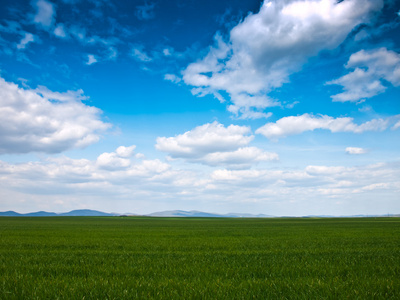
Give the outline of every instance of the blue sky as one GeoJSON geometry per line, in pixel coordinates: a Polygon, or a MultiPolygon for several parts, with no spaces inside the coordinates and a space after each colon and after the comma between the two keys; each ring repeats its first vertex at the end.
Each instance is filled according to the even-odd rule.
{"type": "Polygon", "coordinates": [[[220,213],[239,212],[297,216],[317,214],[343,215],[400,213],[400,2],[392,0],[368,0],[182,1],[140,1],[48,0],[16,1],[4,0],[0,14],[0,209],[26,212],[42,210],[60,212],[84,208],[123,213],[146,213],[172,209],[197,210],[220,213]]]}

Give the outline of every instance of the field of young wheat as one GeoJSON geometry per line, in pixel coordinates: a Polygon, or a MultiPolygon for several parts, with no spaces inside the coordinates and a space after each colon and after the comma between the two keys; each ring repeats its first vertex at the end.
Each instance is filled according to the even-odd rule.
{"type": "Polygon", "coordinates": [[[242,299],[400,299],[400,218],[325,219],[251,219],[104,217],[68,217],[20,218],[2,217],[0,221],[0,299],[242,299]]]}

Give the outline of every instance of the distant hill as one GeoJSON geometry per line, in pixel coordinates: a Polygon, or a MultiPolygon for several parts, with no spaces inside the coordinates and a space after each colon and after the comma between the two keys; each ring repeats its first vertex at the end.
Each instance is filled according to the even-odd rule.
{"type": "MultiPolygon", "coordinates": [[[[158,217],[198,217],[231,218],[261,218],[274,217],[262,214],[254,215],[252,214],[240,213],[218,214],[199,211],[193,211],[173,210],[171,211],[165,211],[157,212],[145,215],[145,216],[158,217]]],[[[85,209],[81,210],[74,210],[69,212],[63,213],[58,213],[41,211],[37,212],[22,214],[12,211],[0,212],[0,216],[17,216],[24,217],[22,216],[37,217],[60,216],[126,216],[134,216],[134,214],[105,213],[100,211],[94,210],[85,209]]]]}
{"type": "Polygon", "coordinates": [[[120,214],[113,214],[105,213],[100,211],[85,209],[81,210],[75,210],[65,213],[59,213],[59,214],[52,212],[48,212],[42,211],[23,214],[18,213],[13,211],[0,212],[0,216],[7,216],[11,217],[12,216],[17,217],[15,216],[22,217],[40,217],[61,216],[116,216],[120,214]]]}
{"type": "Polygon", "coordinates": [[[5,212],[0,212],[0,216],[22,216],[22,214],[20,214],[14,211],[7,211],[5,212]]]}
{"type": "Polygon", "coordinates": [[[262,214],[254,215],[255,214],[238,213],[220,214],[210,213],[198,211],[190,211],[175,210],[171,211],[167,211],[157,212],[146,215],[146,216],[159,217],[208,217],[229,218],[261,218],[274,217],[272,216],[262,214]]]}
{"type": "Polygon", "coordinates": [[[65,213],[61,213],[57,215],[62,216],[114,216],[119,214],[113,214],[105,213],[100,211],[94,210],[84,209],[82,210],[75,210],[65,213]]]}
{"type": "Polygon", "coordinates": [[[216,214],[203,212],[197,211],[186,211],[178,210],[174,210],[172,211],[168,211],[156,212],[149,214],[145,215],[147,216],[158,217],[223,217],[223,215],[216,214]]]}
{"type": "MultiPolygon", "coordinates": [[[[221,214],[198,211],[193,210],[191,211],[176,210],[155,212],[150,214],[140,215],[129,213],[122,214],[116,213],[107,213],[95,210],[85,209],[80,210],[74,210],[64,213],[58,213],[42,211],[34,212],[23,214],[13,211],[0,212],[0,216],[7,217],[44,217],[67,216],[119,216],[123,217],[134,216],[163,217],[198,217],[221,218],[275,218],[276,216],[261,214],[235,213],[221,214]]],[[[352,218],[356,217],[360,218],[367,217],[400,217],[400,214],[389,214],[387,215],[355,215],[343,216],[321,215],[311,215],[299,217],[300,218],[352,218]]],[[[281,216],[284,217],[290,218],[294,216],[281,216]]]]}
{"type": "Polygon", "coordinates": [[[57,214],[53,212],[38,211],[40,212],[35,212],[24,214],[24,216],[56,216],[59,214],[57,214]]]}

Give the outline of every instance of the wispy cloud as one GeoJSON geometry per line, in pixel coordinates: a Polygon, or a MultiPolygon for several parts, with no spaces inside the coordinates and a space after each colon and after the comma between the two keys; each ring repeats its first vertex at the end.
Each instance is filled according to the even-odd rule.
{"type": "Polygon", "coordinates": [[[345,150],[347,154],[356,155],[363,154],[367,153],[367,150],[362,148],[356,147],[347,147],[345,150]]]}
{"type": "Polygon", "coordinates": [[[326,83],[329,84],[341,85],[345,91],[343,92],[332,96],[333,101],[344,102],[349,101],[354,102],[375,96],[385,91],[386,87],[383,83],[383,81],[390,83],[394,86],[400,86],[400,54],[386,49],[387,48],[378,48],[380,49],[367,50],[362,50],[351,55],[345,67],[348,69],[353,69],[355,70],[339,78],[326,83]]]}
{"type": "Polygon", "coordinates": [[[304,114],[300,116],[292,116],[281,118],[274,123],[272,122],[265,125],[257,129],[256,133],[264,136],[270,139],[276,139],[288,136],[302,133],[306,131],[312,131],[318,129],[324,129],[333,132],[346,132],[361,133],[367,131],[382,131],[388,128],[391,120],[387,119],[374,119],[359,125],[353,122],[353,118],[347,117],[335,118],[325,115],[316,116],[309,114],[304,114]]]}
{"type": "Polygon", "coordinates": [[[17,46],[17,49],[25,49],[28,44],[35,41],[35,38],[33,34],[29,33],[25,33],[24,37],[22,38],[20,42],[17,46]]]}
{"type": "Polygon", "coordinates": [[[145,52],[144,47],[143,45],[137,45],[132,48],[132,56],[137,60],[143,62],[148,62],[152,61],[152,58],[145,52]]]}
{"type": "Polygon", "coordinates": [[[165,80],[170,81],[174,83],[179,83],[181,80],[182,79],[174,74],[165,74],[164,77],[165,80]]]}
{"type": "Polygon", "coordinates": [[[155,3],[150,3],[146,2],[142,5],[137,6],[136,11],[136,15],[139,20],[149,20],[154,18],[155,17],[155,13],[154,11],[155,7],[155,3]]]}

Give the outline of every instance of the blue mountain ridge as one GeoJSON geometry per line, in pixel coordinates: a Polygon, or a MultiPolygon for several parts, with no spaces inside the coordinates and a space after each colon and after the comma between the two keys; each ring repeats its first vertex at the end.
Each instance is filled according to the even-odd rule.
{"type": "Polygon", "coordinates": [[[105,213],[100,211],[87,209],[82,209],[84,210],[73,210],[69,212],[63,213],[58,213],[42,211],[34,212],[23,214],[12,211],[0,212],[0,216],[8,216],[29,217],[43,217],[64,216],[117,216],[120,214],[115,214],[105,213]]]}
{"type": "MultiPolygon", "coordinates": [[[[115,213],[107,213],[95,210],[85,209],[80,210],[74,210],[64,213],[58,213],[42,211],[27,213],[23,214],[13,211],[0,212],[0,217],[46,217],[69,216],[137,216],[160,217],[198,217],[221,218],[273,218],[277,216],[261,214],[235,213],[221,214],[198,211],[193,210],[191,211],[176,210],[156,212],[150,214],[142,215],[133,214],[127,213],[123,214],[115,213]]],[[[316,215],[302,216],[302,218],[331,218],[340,217],[344,218],[349,217],[400,217],[400,214],[389,214],[387,215],[354,215],[344,216],[322,215],[316,215]]],[[[286,217],[294,217],[292,216],[283,216],[286,217]]]]}

